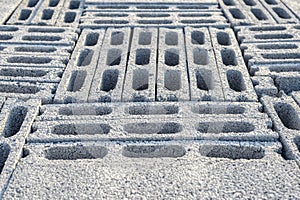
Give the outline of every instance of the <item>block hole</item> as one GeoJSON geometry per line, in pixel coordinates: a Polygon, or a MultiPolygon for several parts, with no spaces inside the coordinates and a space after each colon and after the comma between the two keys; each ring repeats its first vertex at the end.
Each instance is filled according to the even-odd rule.
{"type": "Polygon", "coordinates": [[[112,4],[113,5],[106,4],[108,5],[97,5],[97,8],[100,9],[115,9],[113,10],[118,9],[122,10],[129,9],[129,6],[114,5],[112,4]]]}
{"type": "Polygon", "coordinates": [[[157,25],[166,24],[171,24],[174,22],[171,20],[138,20],[137,23],[142,24],[151,24],[149,25],[153,24],[157,25]]]}
{"type": "Polygon", "coordinates": [[[217,35],[217,40],[220,45],[224,45],[226,46],[231,45],[231,41],[228,33],[224,32],[218,32],[217,35]]]}
{"type": "Polygon", "coordinates": [[[36,6],[39,1],[40,0],[29,0],[27,6],[28,7],[32,7],[36,6]]]}
{"type": "Polygon", "coordinates": [[[164,54],[165,60],[165,64],[169,66],[175,66],[179,64],[179,51],[176,49],[168,49],[166,50],[165,51],[165,56],[164,54]]]}
{"type": "Polygon", "coordinates": [[[148,70],[144,69],[136,69],[133,71],[133,75],[132,88],[135,90],[140,91],[148,89],[149,85],[149,74],[148,70]]]}
{"type": "Polygon", "coordinates": [[[96,106],[89,106],[77,107],[73,106],[75,107],[63,107],[59,108],[59,115],[73,116],[76,115],[98,115],[96,116],[108,115],[112,113],[112,108],[104,106],[100,106],[94,107],[96,106]]]}
{"type": "Polygon", "coordinates": [[[123,147],[122,151],[122,155],[126,157],[133,158],[151,158],[168,157],[172,158],[183,157],[186,153],[186,151],[184,147],[177,145],[128,145],[125,147],[123,147]]]}
{"type": "Polygon", "coordinates": [[[66,12],[64,19],[65,24],[66,23],[70,23],[74,22],[76,17],[76,13],[74,12],[66,12]]]}
{"type": "Polygon", "coordinates": [[[50,9],[45,9],[44,11],[43,9],[42,20],[50,20],[52,17],[54,13],[54,10],[50,9]]]}
{"type": "Polygon", "coordinates": [[[255,6],[256,4],[257,3],[253,0],[243,0],[246,5],[251,6],[255,6]]]}
{"type": "Polygon", "coordinates": [[[198,44],[203,45],[205,42],[205,36],[203,32],[197,31],[193,31],[191,34],[191,40],[192,44],[198,44]]]}
{"type": "Polygon", "coordinates": [[[124,37],[124,33],[119,31],[115,31],[117,32],[112,32],[111,37],[111,45],[119,45],[123,44],[124,37]]]}
{"type": "Polygon", "coordinates": [[[90,49],[84,48],[86,49],[82,50],[80,54],[77,62],[77,66],[81,67],[82,66],[86,66],[91,64],[91,61],[93,57],[94,53],[94,51],[90,49]]]}
{"type": "Polygon", "coordinates": [[[254,131],[255,127],[253,124],[246,122],[230,121],[226,121],[228,122],[200,122],[197,127],[197,131],[198,131],[201,133],[217,133],[215,134],[222,133],[232,133],[230,132],[237,133],[245,133],[254,131]]]}
{"type": "Polygon", "coordinates": [[[0,92],[5,93],[18,93],[31,94],[35,94],[39,92],[41,90],[38,87],[34,86],[28,86],[16,85],[12,85],[0,84],[0,92]]]}
{"type": "Polygon", "coordinates": [[[282,30],[286,30],[286,27],[280,26],[266,26],[264,27],[250,27],[249,30],[254,31],[273,31],[282,30]]]}
{"type": "Polygon", "coordinates": [[[105,157],[108,153],[108,149],[106,147],[98,146],[87,146],[77,145],[75,146],[59,146],[47,148],[44,153],[46,159],[51,160],[68,160],[87,159],[101,159],[105,157]]]}
{"type": "Polygon", "coordinates": [[[19,131],[26,117],[28,110],[26,107],[21,106],[13,107],[13,108],[14,109],[10,110],[7,120],[5,124],[4,131],[4,137],[10,137],[16,135],[19,131]]]}
{"type": "Polygon", "coordinates": [[[228,70],[227,73],[226,73],[229,86],[231,89],[237,92],[241,92],[246,90],[246,86],[244,81],[243,76],[241,72],[236,70],[228,70]]]}
{"type": "Polygon", "coordinates": [[[211,104],[208,104],[204,105],[196,105],[191,108],[191,111],[198,114],[244,114],[245,112],[245,108],[241,106],[235,105],[219,105],[211,104]]]}
{"type": "Polygon", "coordinates": [[[124,131],[131,134],[173,134],[178,133],[182,131],[182,125],[178,123],[171,122],[163,123],[148,123],[144,122],[146,123],[129,123],[124,125],[124,131]]]}
{"type": "Polygon", "coordinates": [[[69,9],[79,9],[80,5],[80,1],[71,1],[69,5],[69,9]]]}
{"type": "Polygon", "coordinates": [[[107,59],[106,64],[110,66],[112,66],[119,65],[121,61],[122,55],[122,50],[118,49],[109,49],[108,53],[107,54],[107,59]]]}
{"type": "Polygon", "coordinates": [[[287,34],[261,34],[253,36],[256,38],[254,39],[259,39],[263,40],[270,39],[288,39],[293,38],[293,35],[287,34]]]}
{"type": "Polygon", "coordinates": [[[265,156],[265,152],[263,148],[258,146],[251,146],[231,145],[228,144],[224,145],[220,144],[216,144],[214,145],[201,145],[199,149],[200,153],[202,156],[220,158],[226,158],[235,160],[238,159],[261,159],[265,156]]]}
{"type": "Polygon", "coordinates": [[[236,8],[233,8],[229,9],[229,10],[232,16],[236,19],[245,19],[245,18],[244,14],[238,9],[236,8]]]}
{"type": "Polygon", "coordinates": [[[165,9],[169,9],[169,7],[167,6],[159,5],[155,5],[147,4],[149,5],[136,6],[137,9],[152,9],[150,10],[155,9],[159,9],[157,10],[165,9]]]}
{"type": "Polygon", "coordinates": [[[109,133],[111,128],[108,124],[98,123],[87,124],[83,123],[85,124],[63,124],[55,125],[52,129],[52,134],[61,135],[92,135],[103,134],[107,134],[109,133]]]}
{"type": "Polygon", "coordinates": [[[138,49],[136,50],[136,54],[135,63],[138,65],[148,65],[150,61],[150,56],[151,52],[150,49],[138,49]]]}
{"type": "Polygon", "coordinates": [[[12,56],[14,57],[9,57],[7,60],[8,63],[18,63],[35,64],[46,64],[51,62],[52,60],[51,58],[47,57],[35,57],[19,56],[12,56]]]}
{"type": "Polygon", "coordinates": [[[108,92],[114,89],[115,89],[116,86],[118,81],[119,71],[115,69],[113,70],[105,70],[102,75],[101,88],[102,91],[108,92]]]}
{"type": "Polygon", "coordinates": [[[97,44],[99,37],[99,33],[91,32],[93,33],[89,33],[86,35],[85,42],[85,46],[95,46],[97,44]]]}
{"type": "Polygon", "coordinates": [[[211,70],[207,69],[199,69],[197,70],[196,71],[197,87],[198,89],[203,90],[209,91],[214,89],[214,78],[212,73],[211,70]]]}
{"type": "Polygon", "coordinates": [[[295,44],[283,44],[285,43],[279,44],[274,43],[272,44],[262,44],[256,45],[258,49],[265,49],[269,50],[274,49],[296,49],[299,47],[295,44]]]}
{"type": "Polygon", "coordinates": [[[174,91],[179,90],[181,87],[181,73],[180,71],[172,70],[166,70],[164,76],[164,87],[169,90],[174,91]]]}
{"type": "Polygon", "coordinates": [[[87,75],[87,72],[85,71],[79,71],[75,70],[77,71],[73,71],[70,79],[68,87],[68,91],[72,92],[76,92],[80,90],[83,86],[87,75]]]}
{"type": "Polygon", "coordinates": [[[38,28],[30,28],[29,27],[28,32],[32,32],[45,33],[61,33],[65,32],[65,30],[61,28],[48,28],[40,27],[38,28]]]}
{"type": "Polygon", "coordinates": [[[98,13],[94,14],[94,16],[99,17],[128,17],[128,14],[124,14],[114,13],[110,14],[112,13],[98,13]]]}
{"type": "Polygon", "coordinates": [[[31,10],[23,9],[22,9],[20,14],[18,20],[23,20],[21,21],[27,20],[30,16],[32,12],[31,10]]]}
{"type": "Polygon", "coordinates": [[[49,3],[49,7],[56,7],[58,4],[60,0],[50,0],[49,3]]]}
{"type": "Polygon", "coordinates": [[[265,0],[266,3],[270,5],[277,5],[277,2],[274,0],[265,0]]]}
{"type": "Polygon", "coordinates": [[[10,40],[14,37],[12,35],[8,35],[4,34],[6,35],[1,34],[0,36],[0,40],[10,40]]]}
{"type": "Polygon", "coordinates": [[[59,36],[51,36],[43,35],[45,36],[33,35],[26,35],[22,37],[23,40],[32,41],[59,41],[63,39],[59,36]]]}
{"type": "Polygon", "coordinates": [[[283,8],[277,7],[272,9],[274,10],[274,12],[281,18],[286,19],[290,19],[291,17],[283,8]]]}
{"type": "Polygon", "coordinates": [[[194,48],[193,51],[193,58],[194,64],[199,65],[208,65],[209,63],[208,51],[206,49],[198,48],[194,48]]]}
{"type": "Polygon", "coordinates": [[[25,157],[29,156],[30,152],[30,150],[26,148],[24,148],[23,147],[22,152],[21,158],[27,158],[25,157]]]}
{"type": "Polygon", "coordinates": [[[177,114],[179,111],[179,107],[174,105],[157,105],[153,106],[147,105],[137,105],[133,106],[130,106],[128,109],[127,113],[128,113],[131,115],[168,115],[177,114]]]}
{"type": "Polygon", "coordinates": [[[94,20],[94,23],[97,24],[127,24],[130,22],[126,20],[94,20]]]}
{"type": "Polygon", "coordinates": [[[25,69],[11,68],[2,68],[0,71],[0,76],[4,76],[17,77],[42,77],[46,75],[47,73],[47,71],[41,70],[29,70],[25,69]]]}
{"type": "Polygon", "coordinates": [[[157,18],[170,17],[170,14],[165,14],[163,13],[164,14],[157,13],[159,14],[155,13],[153,14],[151,13],[147,14],[149,13],[144,13],[142,14],[137,14],[138,17],[145,18],[157,18]]]}
{"type": "Polygon", "coordinates": [[[140,32],[139,35],[139,39],[138,41],[139,45],[150,45],[151,43],[152,37],[152,33],[150,32],[140,32]]]}
{"type": "Polygon", "coordinates": [[[262,10],[256,8],[252,8],[251,11],[258,20],[267,20],[268,19],[266,15],[262,12],[262,10]]]}
{"type": "Polygon", "coordinates": [[[178,45],[178,33],[176,32],[167,32],[165,36],[165,44],[170,45],[178,45]]]}
{"type": "Polygon", "coordinates": [[[52,53],[57,51],[58,50],[54,47],[46,46],[18,46],[20,47],[15,47],[14,50],[18,52],[28,52],[45,53],[52,53]]]}
{"type": "Polygon", "coordinates": [[[227,66],[237,66],[236,54],[235,54],[234,50],[230,49],[225,49],[221,50],[221,53],[223,64],[227,66]]]}
{"type": "Polygon", "coordinates": [[[223,0],[223,3],[228,6],[232,6],[235,5],[234,1],[232,0],[223,0]]]}
{"type": "Polygon", "coordinates": [[[278,116],[285,127],[289,129],[300,130],[300,122],[299,117],[297,112],[290,104],[286,103],[276,103],[274,106],[274,108],[278,116]]]}
{"type": "Polygon", "coordinates": [[[1,174],[5,165],[6,160],[7,160],[10,153],[11,149],[9,145],[5,143],[0,143],[0,174],[1,174]]]}
{"type": "Polygon", "coordinates": [[[8,26],[1,26],[0,29],[0,31],[10,32],[14,32],[19,30],[19,28],[18,27],[8,26]]]}
{"type": "Polygon", "coordinates": [[[300,53],[272,53],[268,54],[262,54],[262,57],[266,59],[300,59],[300,53]]]}

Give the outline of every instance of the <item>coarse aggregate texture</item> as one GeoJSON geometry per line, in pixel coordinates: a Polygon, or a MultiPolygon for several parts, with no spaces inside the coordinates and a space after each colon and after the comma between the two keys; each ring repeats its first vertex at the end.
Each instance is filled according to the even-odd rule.
{"type": "Polygon", "coordinates": [[[300,3],[294,0],[132,0],[1,0],[0,5],[0,199],[300,199],[300,194],[300,30],[300,3]]]}

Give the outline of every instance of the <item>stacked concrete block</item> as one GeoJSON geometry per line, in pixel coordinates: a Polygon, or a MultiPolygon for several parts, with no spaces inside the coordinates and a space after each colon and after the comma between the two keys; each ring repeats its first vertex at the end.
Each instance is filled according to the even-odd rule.
{"type": "Polygon", "coordinates": [[[127,67],[123,93],[122,94],[122,101],[155,101],[156,89],[157,60],[157,54],[158,46],[157,48],[158,34],[158,29],[154,28],[135,28],[133,32],[133,38],[131,45],[130,54],[127,67]]]}
{"type": "Polygon", "coordinates": [[[255,94],[254,89],[249,76],[247,68],[243,59],[242,53],[238,47],[238,43],[235,38],[233,31],[230,29],[220,29],[210,28],[211,38],[215,53],[216,57],[217,65],[218,66],[224,94],[226,101],[257,101],[257,97],[255,94]]]}
{"type": "Polygon", "coordinates": [[[185,38],[186,46],[187,58],[189,73],[191,93],[191,100],[207,100],[220,101],[224,100],[224,96],[223,92],[218,68],[216,64],[215,55],[213,50],[209,32],[208,28],[185,28],[185,38]]]}
{"type": "Polygon", "coordinates": [[[70,0],[72,1],[66,0],[23,0],[21,3],[7,22],[7,24],[16,24],[33,25],[31,24],[38,25],[51,25],[71,27],[77,27],[79,22],[79,16],[81,15],[83,8],[83,0],[70,0]]]}
{"type": "Polygon", "coordinates": [[[112,28],[108,28],[105,34],[100,56],[90,90],[90,94],[88,100],[90,102],[110,102],[121,101],[121,97],[124,83],[125,79],[125,75],[129,52],[130,47],[131,33],[131,28],[117,28],[119,29],[112,28]]]}
{"type": "Polygon", "coordinates": [[[218,7],[216,3],[166,3],[168,2],[160,3],[152,3],[151,5],[148,3],[122,3],[86,2],[80,25],[81,28],[97,28],[113,26],[114,27],[142,26],[144,27],[153,26],[157,27],[161,26],[166,27],[175,27],[194,26],[198,27],[205,26],[228,27],[227,21],[218,7]]]}
{"type": "Polygon", "coordinates": [[[56,103],[87,102],[90,88],[92,83],[95,71],[98,61],[105,31],[103,30],[94,30],[84,29],[81,34],[74,51],[65,71],[56,93],[55,100],[56,103]]]}
{"type": "Polygon", "coordinates": [[[0,163],[0,198],[3,198],[3,194],[8,185],[10,179],[15,169],[20,158],[27,153],[23,151],[23,147],[31,130],[31,126],[35,117],[38,113],[38,109],[41,103],[40,100],[33,100],[23,101],[15,99],[9,99],[4,103],[5,98],[1,98],[1,105],[0,120],[1,124],[0,147],[0,152],[1,156],[0,163]],[[4,106],[2,108],[3,102],[4,106]]]}
{"type": "Polygon", "coordinates": [[[33,132],[29,140],[33,142],[83,141],[90,140],[124,140],[128,141],[145,140],[189,140],[202,139],[206,140],[261,141],[277,141],[278,137],[277,133],[271,131],[271,123],[267,116],[259,111],[260,107],[258,103],[216,103],[218,102],[186,103],[173,102],[165,103],[144,103],[110,103],[78,104],[45,106],[41,110],[41,114],[37,119],[33,127],[33,132]]]}
{"type": "Polygon", "coordinates": [[[297,198],[300,191],[298,186],[300,177],[297,165],[294,161],[286,161],[280,156],[281,147],[279,143],[249,143],[225,142],[205,143],[201,142],[171,142],[159,142],[127,143],[120,142],[114,143],[90,142],[26,145],[29,155],[21,159],[4,194],[4,199],[15,198],[27,198],[44,196],[48,198],[54,198],[61,196],[72,198],[110,198],[115,199],[124,198],[174,198],[192,198],[199,196],[206,198],[229,198],[233,197],[240,198],[297,198]]]}
{"type": "Polygon", "coordinates": [[[157,76],[157,92],[156,97],[158,101],[185,101],[190,100],[190,91],[188,77],[188,69],[186,61],[186,56],[183,29],[174,29],[160,28],[159,31],[158,67],[157,76]]]}
{"type": "MultiPolygon", "coordinates": [[[[266,96],[262,98],[266,111],[270,116],[274,124],[274,128],[280,135],[281,141],[283,145],[284,149],[283,154],[286,159],[292,159],[297,161],[300,166],[300,147],[299,120],[300,112],[299,105],[295,102],[293,98],[289,96],[284,95],[279,98],[274,98],[266,96]]],[[[294,97],[299,101],[299,95],[295,93],[294,97]]]]}

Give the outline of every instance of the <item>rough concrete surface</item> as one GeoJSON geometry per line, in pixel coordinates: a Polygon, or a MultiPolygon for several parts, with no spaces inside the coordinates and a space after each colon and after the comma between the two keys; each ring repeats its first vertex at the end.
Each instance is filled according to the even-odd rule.
{"type": "Polygon", "coordinates": [[[300,199],[300,3],[294,0],[129,0],[1,0],[0,5],[0,199],[300,199]]]}

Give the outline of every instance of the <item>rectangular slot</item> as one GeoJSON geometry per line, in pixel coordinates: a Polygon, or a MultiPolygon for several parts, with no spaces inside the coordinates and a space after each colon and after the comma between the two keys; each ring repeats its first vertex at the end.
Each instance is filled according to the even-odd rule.
{"type": "Polygon", "coordinates": [[[41,90],[38,87],[34,86],[27,86],[15,85],[9,84],[11,85],[0,84],[0,92],[3,93],[18,93],[31,94],[35,94],[39,92],[41,90]]]}
{"type": "Polygon", "coordinates": [[[174,23],[170,20],[138,20],[137,23],[142,24],[153,24],[157,25],[164,24],[170,24],[174,23]]]}
{"type": "Polygon", "coordinates": [[[0,143],[0,174],[1,174],[5,165],[7,159],[8,159],[11,149],[9,145],[5,143],[0,143]]]}
{"type": "Polygon", "coordinates": [[[22,125],[26,117],[28,110],[26,107],[20,106],[16,106],[18,107],[14,107],[10,110],[4,129],[4,137],[8,138],[9,137],[16,135],[19,132],[22,125]]]}
{"type": "Polygon", "coordinates": [[[59,115],[72,116],[90,115],[102,116],[103,115],[108,115],[112,113],[112,108],[104,106],[96,106],[98,107],[92,106],[82,106],[78,107],[74,106],[75,107],[71,106],[73,107],[65,107],[59,108],[59,115]]]}
{"type": "Polygon", "coordinates": [[[178,123],[172,122],[168,122],[166,123],[129,123],[124,125],[124,131],[131,134],[173,134],[178,133],[182,131],[182,125],[178,123]]]}
{"type": "Polygon", "coordinates": [[[11,40],[13,37],[13,35],[1,34],[0,36],[0,40],[11,40]]]}
{"type": "Polygon", "coordinates": [[[44,36],[38,35],[26,35],[22,37],[23,40],[32,41],[59,41],[63,39],[59,36],[54,36],[42,35],[44,36]]]}
{"type": "Polygon", "coordinates": [[[51,62],[52,60],[51,58],[47,57],[37,57],[21,56],[12,56],[14,57],[9,57],[7,60],[8,63],[17,63],[34,64],[46,64],[51,62]]]}
{"type": "Polygon", "coordinates": [[[52,17],[54,13],[54,10],[50,9],[47,9],[43,10],[42,20],[50,20],[52,17]]]}
{"type": "Polygon", "coordinates": [[[49,7],[56,7],[58,4],[60,0],[50,0],[49,3],[49,7]]]}
{"type": "Polygon", "coordinates": [[[91,32],[93,33],[88,33],[86,36],[85,42],[85,46],[95,46],[97,44],[99,37],[99,33],[91,32]]]}
{"type": "Polygon", "coordinates": [[[237,66],[236,54],[235,54],[234,50],[230,49],[223,49],[221,50],[221,54],[222,60],[224,65],[229,66],[237,66]]]}
{"type": "Polygon", "coordinates": [[[86,124],[73,124],[69,123],[71,124],[63,124],[55,125],[52,129],[52,134],[61,135],[91,135],[104,134],[108,134],[110,131],[111,127],[107,124],[100,123],[86,124]]]}
{"type": "Polygon", "coordinates": [[[79,9],[80,3],[80,1],[72,0],[74,1],[71,1],[69,5],[69,9],[79,9]]]}
{"type": "Polygon", "coordinates": [[[166,115],[177,114],[179,111],[179,107],[174,105],[157,105],[153,106],[149,105],[136,105],[134,106],[130,106],[126,112],[130,114],[131,115],[166,115]]]}
{"type": "Polygon", "coordinates": [[[164,87],[169,90],[174,91],[179,90],[181,87],[181,72],[176,70],[166,70],[164,76],[164,87]]]}
{"type": "Polygon", "coordinates": [[[178,33],[176,32],[167,32],[165,36],[165,44],[170,45],[178,45],[178,33]]]}
{"type": "Polygon", "coordinates": [[[148,65],[150,61],[150,57],[151,51],[150,49],[138,49],[136,50],[136,54],[135,63],[138,65],[148,65]]]}
{"type": "Polygon", "coordinates": [[[65,24],[66,23],[70,23],[74,22],[76,17],[76,13],[74,12],[66,12],[64,19],[65,24]]]}
{"type": "Polygon", "coordinates": [[[194,64],[199,65],[208,65],[209,63],[208,51],[206,49],[198,48],[194,48],[193,51],[193,58],[194,64]]]}
{"type": "Polygon", "coordinates": [[[228,46],[231,45],[231,41],[228,33],[224,32],[218,32],[217,35],[217,40],[220,45],[228,46]]]}
{"type": "Polygon", "coordinates": [[[152,33],[150,32],[140,32],[139,35],[139,45],[150,45],[151,43],[152,37],[152,33]]]}
{"type": "Polygon", "coordinates": [[[128,145],[128,146],[122,148],[122,155],[126,157],[133,158],[155,158],[168,157],[172,158],[183,157],[186,153],[186,151],[184,147],[177,145],[128,145]]]}
{"type": "Polygon", "coordinates": [[[256,4],[257,3],[253,0],[243,0],[246,5],[251,6],[255,6],[256,4]]]}
{"type": "Polygon", "coordinates": [[[28,52],[45,53],[52,53],[57,51],[58,50],[54,47],[48,46],[18,46],[20,47],[15,47],[14,50],[18,52],[28,52]]]}
{"type": "Polygon", "coordinates": [[[149,85],[149,74],[148,70],[144,69],[135,69],[133,72],[132,88],[135,90],[139,91],[148,89],[149,85]]]}
{"type": "Polygon", "coordinates": [[[291,17],[284,9],[279,7],[277,7],[273,8],[274,11],[278,16],[279,17],[283,19],[290,19],[291,17]]]}
{"type": "Polygon", "coordinates": [[[225,122],[219,121],[221,122],[201,122],[198,124],[197,131],[201,133],[216,133],[214,134],[223,133],[246,133],[251,132],[255,130],[255,126],[252,124],[247,122],[229,121],[225,122]]]}
{"type": "Polygon", "coordinates": [[[229,86],[231,89],[237,92],[241,92],[246,90],[246,86],[244,81],[243,76],[241,72],[236,70],[228,70],[227,73],[226,73],[229,86]]]}
{"type": "Polygon", "coordinates": [[[40,27],[38,28],[30,28],[29,27],[28,32],[32,32],[45,33],[62,33],[66,31],[62,28],[50,28],[40,27]]]}
{"type": "Polygon", "coordinates": [[[191,40],[192,44],[196,44],[203,45],[205,42],[205,36],[203,32],[197,31],[193,31],[191,34],[191,40]]]}
{"type": "Polygon", "coordinates": [[[104,91],[108,92],[114,89],[115,89],[115,88],[117,84],[119,75],[119,71],[115,69],[116,70],[105,70],[102,75],[101,88],[102,91],[104,91]]]}
{"type": "Polygon", "coordinates": [[[282,123],[286,128],[296,130],[300,130],[300,120],[297,112],[290,104],[286,103],[276,103],[274,106],[274,108],[276,112],[282,123]]]}
{"type": "Polygon", "coordinates": [[[232,6],[235,5],[234,0],[223,0],[223,3],[228,6],[232,6]]]}
{"type": "Polygon", "coordinates": [[[243,114],[245,113],[245,109],[243,106],[235,105],[221,105],[211,104],[207,104],[205,105],[197,105],[192,107],[191,110],[193,113],[202,114],[243,114]]]}
{"type": "Polygon", "coordinates": [[[39,1],[40,0],[29,0],[27,6],[28,7],[35,7],[39,1]]]}
{"type": "Polygon", "coordinates": [[[107,53],[107,59],[106,63],[108,66],[112,66],[119,65],[121,61],[122,57],[122,50],[120,49],[109,49],[107,53]]]}
{"type": "Polygon", "coordinates": [[[40,70],[31,70],[21,69],[5,68],[0,70],[0,76],[4,76],[19,77],[42,77],[46,75],[47,73],[46,71],[40,70]]]}
{"type": "Polygon", "coordinates": [[[229,10],[233,18],[238,19],[245,19],[246,17],[245,16],[239,9],[235,8],[233,8],[229,9],[229,10]]]}
{"type": "Polygon", "coordinates": [[[266,15],[262,12],[262,10],[256,8],[252,8],[254,9],[251,9],[251,11],[258,20],[267,20],[268,19],[266,15]]]}
{"type": "Polygon", "coordinates": [[[199,69],[196,71],[197,87],[198,89],[207,91],[215,89],[214,88],[214,78],[212,73],[211,70],[205,69],[199,69]]]}
{"type": "Polygon", "coordinates": [[[130,22],[126,20],[95,20],[94,23],[97,24],[127,24],[130,22]]]}
{"type": "Polygon", "coordinates": [[[68,87],[68,91],[72,92],[76,92],[80,90],[83,86],[87,75],[87,72],[85,71],[73,71],[71,76],[70,79],[68,87]]]}
{"type": "Polygon", "coordinates": [[[112,32],[111,37],[111,45],[119,45],[123,44],[124,37],[124,33],[119,31],[115,31],[117,32],[112,32]]]}
{"type": "Polygon", "coordinates": [[[253,36],[255,37],[255,39],[267,40],[268,39],[288,39],[293,38],[293,35],[289,34],[261,34],[253,36]]]}
{"type": "Polygon", "coordinates": [[[83,66],[87,66],[91,64],[91,61],[93,57],[94,51],[90,49],[85,48],[85,49],[81,51],[77,62],[77,66],[81,67],[83,66]]]}
{"type": "Polygon", "coordinates": [[[22,9],[20,14],[18,20],[23,20],[21,21],[27,20],[30,16],[32,12],[31,10],[23,9],[22,9]]]}
{"type": "Polygon", "coordinates": [[[168,49],[166,50],[165,51],[165,56],[164,54],[165,60],[165,64],[169,66],[175,66],[179,64],[179,51],[176,49],[168,49]]]}

